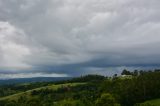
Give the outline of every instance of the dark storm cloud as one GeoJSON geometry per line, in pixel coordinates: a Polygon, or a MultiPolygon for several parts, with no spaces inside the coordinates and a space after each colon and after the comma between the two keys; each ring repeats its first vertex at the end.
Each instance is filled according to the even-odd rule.
{"type": "Polygon", "coordinates": [[[9,72],[15,72],[19,73],[26,72],[48,72],[72,75],[78,75],[90,73],[105,73],[105,70],[114,70],[107,67],[115,67],[115,70],[119,70],[126,67],[135,67],[151,66],[158,67],[160,62],[159,55],[160,57],[160,51],[159,47],[160,43],[160,1],[158,0],[147,1],[143,0],[87,0],[83,1],[79,0],[0,0],[0,69],[9,72]]]}

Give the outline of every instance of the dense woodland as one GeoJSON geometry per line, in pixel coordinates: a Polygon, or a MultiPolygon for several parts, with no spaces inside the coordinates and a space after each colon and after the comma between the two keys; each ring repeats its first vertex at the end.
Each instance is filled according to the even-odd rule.
{"type": "Polygon", "coordinates": [[[143,102],[148,100],[160,98],[160,70],[155,70],[147,71],[139,70],[141,71],[136,70],[132,72],[125,70],[124,69],[121,76],[120,74],[120,76],[116,74],[112,77],[106,77],[98,75],[92,75],[82,76],[78,78],[74,78],[70,80],[61,81],[55,82],[44,82],[25,84],[2,85],[0,87],[0,98],[6,97],[6,96],[22,92],[26,92],[27,93],[22,95],[16,97],[18,98],[4,99],[0,99],[0,106],[154,106],[151,104],[147,104],[143,103],[143,102]],[[46,87],[50,85],[55,85],[66,84],[69,83],[83,83],[75,86],[71,86],[69,85],[65,86],[61,85],[59,88],[55,89],[57,90],[48,88],[46,87]],[[33,90],[31,89],[39,88],[43,86],[43,89],[33,90]],[[30,94],[27,94],[28,89],[29,90],[31,90],[30,94]]]}

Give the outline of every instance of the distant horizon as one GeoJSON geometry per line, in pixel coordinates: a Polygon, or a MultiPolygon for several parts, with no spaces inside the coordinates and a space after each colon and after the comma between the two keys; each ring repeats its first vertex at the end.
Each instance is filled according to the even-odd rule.
{"type": "Polygon", "coordinates": [[[122,72],[117,73],[112,73],[112,75],[103,74],[93,73],[83,74],[75,76],[69,76],[62,74],[57,74],[53,73],[55,74],[51,73],[50,74],[42,73],[11,73],[13,74],[9,73],[11,74],[6,73],[0,74],[0,80],[4,80],[19,79],[28,79],[32,78],[30,79],[35,78],[73,78],[89,75],[100,75],[106,77],[112,77],[116,74],[116,75],[121,76],[123,70],[128,70],[126,71],[134,72],[135,70],[139,71],[143,70],[144,71],[150,71],[159,70],[160,68],[156,68],[154,69],[136,69],[132,70],[124,69],[120,71],[122,72]]]}

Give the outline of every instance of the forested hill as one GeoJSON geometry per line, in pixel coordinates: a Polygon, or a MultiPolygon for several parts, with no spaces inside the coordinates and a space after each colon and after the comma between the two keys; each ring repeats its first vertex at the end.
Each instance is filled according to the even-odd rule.
{"type": "Polygon", "coordinates": [[[22,78],[8,79],[0,79],[0,85],[9,84],[15,84],[26,83],[41,82],[54,82],[68,80],[73,78],[71,77],[36,77],[34,78],[22,78]]]}
{"type": "Polygon", "coordinates": [[[160,94],[160,70],[149,71],[145,71],[141,70],[141,71],[136,70],[133,72],[131,72],[127,70],[123,70],[122,75],[117,77],[116,73],[113,77],[107,77],[96,75],[90,75],[84,76],[77,78],[69,79],[64,81],[52,82],[48,82],[28,83],[22,84],[2,85],[0,87],[0,106],[160,106],[159,102],[160,94]],[[149,102],[144,102],[147,101],[149,102]]]}

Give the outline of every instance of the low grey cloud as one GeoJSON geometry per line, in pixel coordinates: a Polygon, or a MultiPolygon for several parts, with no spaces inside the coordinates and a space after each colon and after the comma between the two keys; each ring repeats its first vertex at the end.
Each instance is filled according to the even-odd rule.
{"type": "Polygon", "coordinates": [[[61,74],[49,73],[14,73],[10,74],[0,74],[0,78],[1,80],[4,79],[2,80],[7,79],[22,78],[27,78],[40,77],[69,77],[69,76],[65,74],[61,74]]]}
{"type": "Polygon", "coordinates": [[[71,75],[77,75],[93,73],[103,73],[110,74],[108,73],[118,72],[108,67],[114,68],[116,70],[122,67],[133,67],[137,68],[146,66],[153,67],[158,67],[160,60],[158,57],[160,56],[160,52],[159,48],[160,42],[160,1],[158,0],[147,1],[143,0],[86,0],[84,1],[78,0],[10,0],[0,0],[0,66],[1,72],[22,72],[53,72],[71,75]]]}

